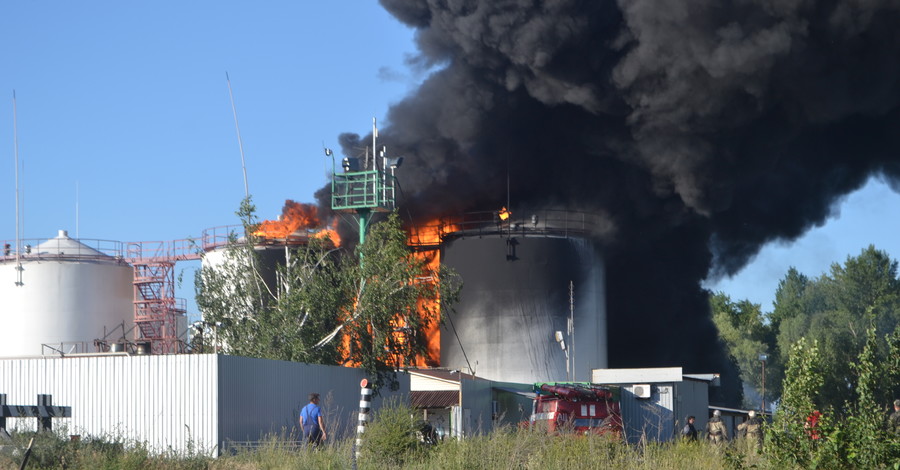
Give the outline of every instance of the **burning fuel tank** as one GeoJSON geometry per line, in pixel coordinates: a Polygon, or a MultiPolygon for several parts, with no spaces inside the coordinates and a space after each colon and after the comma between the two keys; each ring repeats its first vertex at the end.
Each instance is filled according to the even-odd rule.
{"type": "Polygon", "coordinates": [[[446,322],[441,331],[441,366],[467,371],[491,380],[528,383],[547,381],[589,381],[592,368],[607,368],[607,344],[604,261],[598,248],[592,240],[598,229],[599,219],[587,213],[568,211],[527,212],[523,219],[509,218],[502,220],[494,213],[471,214],[446,222],[441,249],[441,263],[456,270],[464,282],[460,301],[453,312],[445,313],[446,322]]]}

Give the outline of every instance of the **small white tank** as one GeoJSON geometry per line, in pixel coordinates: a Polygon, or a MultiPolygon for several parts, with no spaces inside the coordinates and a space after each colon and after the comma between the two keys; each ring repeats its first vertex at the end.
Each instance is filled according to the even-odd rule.
{"type": "Polygon", "coordinates": [[[104,336],[104,328],[109,331],[123,324],[126,331],[133,327],[133,268],[119,256],[114,256],[100,251],[69,237],[66,231],[60,230],[58,236],[20,253],[21,273],[21,285],[17,285],[16,260],[8,256],[0,259],[0,357],[29,356],[52,354],[54,350],[41,346],[46,345],[68,352],[94,352],[93,341],[104,336]]]}

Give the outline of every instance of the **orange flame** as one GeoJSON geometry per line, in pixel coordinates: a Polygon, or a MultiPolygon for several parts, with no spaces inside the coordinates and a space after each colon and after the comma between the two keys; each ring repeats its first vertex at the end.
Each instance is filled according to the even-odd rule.
{"type": "Polygon", "coordinates": [[[329,238],[336,248],[341,246],[341,238],[337,230],[338,220],[336,217],[329,228],[324,228],[312,235],[313,238],[322,239],[329,238]]]}
{"type": "Polygon", "coordinates": [[[511,212],[507,210],[505,206],[501,208],[501,209],[498,213],[498,215],[501,221],[505,221],[511,216],[511,212]]]}
{"type": "MultiPolygon", "coordinates": [[[[418,310],[420,315],[430,317],[428,325],[425,329],[425,333],[427,345],[427,351],[425,356],[416,361],[416,366],[440,366],[440,326],[439,321],[441,312],[440,307],[440,294],[433,300],[420,299],[417,304],[418,310]]],[[[433,283],[435,288],[439,281],[437,277],[440,267],[440,248],[418,252],[416,256],[426,261],[426,269],[433,273],[433,277],[429,280],[424,280],[421,282],[429,282],[433,283]]]]}
{"type": "Polygon", "coordinates": [[[437,219],[430,222],[412,227],[409,234],[408,243],[411,246],[438,246],[442,241],[444,235],[457,231],[457,227],[451,224],[446,224],[442,221],[437,219]]]}
{"type": "Polygon", "coordinates": [[[266,220],[261,223],[255,235],[267,238],[286,238],[298,230],[314,228],[320,226],[316,205],[301,203],[286,199],[282,214],[276,221],[266,220]]]}
{"type": "MultiPolygon", "coordinates": [[[[430,278],[422,278],[418,282],[427,282],[432,284],[436,290],[439,281],[437,274],[440,268],[440,245],[444,236],[457,230],[454,225],[444,223],[439,219],[411,228],[408,241],[408,245],[420,247],[415,256],[424,261],[426,271],[430,274],[430,278]]],[[[427,351],[424,357],[418,358],[414,366],[440,366],[440,299],[439,295],[433,300],[420,299],[417,306],[419,315],[427,317],[428,325],[425,329],[427,351]]]]}

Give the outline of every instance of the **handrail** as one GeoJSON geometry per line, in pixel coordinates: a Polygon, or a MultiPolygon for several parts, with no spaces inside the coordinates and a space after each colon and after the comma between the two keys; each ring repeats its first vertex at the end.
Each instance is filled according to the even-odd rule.
{"type": "Polygon", "coordinates": [[[438,234],[440,242],[452,239],[473,236],[498,235],[526,237],[530,236],[567,238],[573,236],[583,237],[601,235],[608,230],[603,218],[597,214],[582,211],[549,209],[537,211],[522,211],[517,213],[525,215],[517,217],[511,216],[505,220],[501,220],[497,211],[489,211],[471,212],[443,217],[432,222],[413,227],[409,245],[414,246],[430,246],[438,243],[433,236],[423,239],[415,234],[418,233],[438,234]]]}

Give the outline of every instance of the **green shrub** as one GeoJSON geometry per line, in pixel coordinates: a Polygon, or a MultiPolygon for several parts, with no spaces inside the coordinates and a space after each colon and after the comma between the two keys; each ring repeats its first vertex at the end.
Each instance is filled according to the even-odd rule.
{"type": "Polygon", "coordinates": [[[419,440],[419,434],[421,423],[417,416],[420,411],[393,401],[374,412],[363,436],[362,453],[368,462],[378,465],[399,466],[423,452],[422,446],[419,440]]]}

